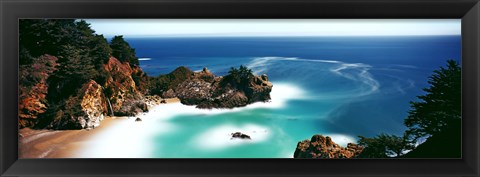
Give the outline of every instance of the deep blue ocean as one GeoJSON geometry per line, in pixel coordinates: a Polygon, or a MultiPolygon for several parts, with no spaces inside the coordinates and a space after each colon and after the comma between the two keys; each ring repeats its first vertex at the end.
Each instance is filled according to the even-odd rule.
{"type": "MultiPolygon", "coordinates": [[[[174,114],[167,120],[159,120],[159,128],[166,121],[175,129],[153,136],[156,146],[152,151],[152,157],[291,157],[298,141],[309,139],[314,134],[319,133],[332,136],[333,140],[344,146],[349,141],[355,141],[358,135],[367,136],[374,136],[380,133],[385,133],[401,135],[406,128],[403,123],[409,109],[409,101],[415,101],[417,96],[423,94],[422,88],[427,87],[427,79],[435,69],[446,65],[446,60],[451,59],[461,62],[461,36],[400,36],[396,37],[275,37],[157,38],[126,38],[140,58],[140,66],[150,77],[168,73],[181,65],[196,71],[206,67],[216,75],[225,75],[230,67],[247,66],[257,74],[267,74],[273,84],[272,99],[272,106],[267,105],[211,114],[193,112],[186,114],[174,114]],[[232,143],[227,140],[222,140],[228,132],[234,132],[240,129],[259,141],[232,143]],[[202,141],[211,143],[202,146],[202,141]]],[[[173,112],[181,110],[168,107],[173,112]]]]}

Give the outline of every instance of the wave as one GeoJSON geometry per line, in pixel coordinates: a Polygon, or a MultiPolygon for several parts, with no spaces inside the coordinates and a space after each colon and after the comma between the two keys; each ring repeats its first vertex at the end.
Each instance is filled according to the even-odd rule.
{"type": "Polygon", "coordinates": [[[166,120],[182,115],[212,115],[245,111],[243,110],[248,110],[261,108],[276,109],[284,108],[288,101],[295,100],[308,99],[304,91],[299,87],[292,84],[284,83],[275,83],[270,94],[271,100],[267,102],[259,102],[253,103],[244,107],[239,107],[231,109],[199,109],[194,106],[186,105],[179,103],[174,103],[159,105],[156,106],[150,110],[150,113],[145,115],[145,118],[159,119],[166,120]]]}
{"type": "Polygon", "coordinates": [[[153,59],[151,58],[140,58],[137,60],[142,61],[147,61],[153,59]]]}
{"type": "Polygon", "coordinates": [[[327,136],[329,136],[332,140],[334,142],[344,147],[347,147],[348,143],[357,143],[357,139],[349,135],[341,134],[328,134],[328,133],[324,135],[327,136]]]}
{"type": "Polygon", "coordinates": [[[89,147],[87,148],[82,148],[76,156],[78,158],[145,158],[152,157],[151,154],[154,148],[154,142],[151,141],[152,136],[159,133],[173,132],[177,129],[174,125],[168,122],[158,122],[153,119],[147,119],[141,116],[137,116],[142,118],[142,122],[135,122],[133,118],[118,118],[114,120],[102,131],[94,134],[94,136],[82,147],[89,147]]]}
{"type": "MultiPolygon", "coordinates": [[[[369,71],[372,67],[369,65],[362,63],[346,63],[341,61],[333,60],[327,60],[307,59],[292,57],[257,57],[252,60],[247,66],[253,70],[255,74],[266,73],[272,68],[279,66],[274,62],[280,61],[303,62],[307,62],[310,64],[322,64],[327,67],[329,72],[346,79],[356,82],[362,83],[365,87],[356,87],[357,90],[350,90],[350,92],[354,92],[357,97],[369,95],[378,91],[380,87],[380,83],[375,79],[369,71]]],[[[353,95],[344,93],[340,95],[336,94],[321,95],[317,95],[317,98],[331,98],[350,97],[353,95]]],[[[312,70],[311,72],[315,73],[318,68],[307,68],[312,70]]],[[[302,75],[301,77],[306,77],[306,75],[302,75]]],[[[311,79],[317,79],[316,77],[311,79]]],[[[310,98],[314,98],[313,96],[310,98]]]]}

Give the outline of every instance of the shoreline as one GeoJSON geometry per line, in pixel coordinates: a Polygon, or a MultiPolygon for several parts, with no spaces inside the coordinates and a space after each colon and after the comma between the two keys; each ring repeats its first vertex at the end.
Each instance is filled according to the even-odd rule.
{"type": "MultiPolygon", "coordinates": [[[[19,129],[18,154],[19,158],[73,158],[82,157],[80,150],[85,149],[96,141],[94,137],[114,127],[123,121],[130,121],[132,124],[139,123],[134,121],[136,119],[130,119],[133,117],[121,116],[106,116],[99,126],[93,129],[69,130],[57,130],[39,129],[39,130],[27,128],[19,129]]],[[[149,109],[159,105],[171,104],[180,102],[179,98],[169,98],[165,99],[160,99],[148,104],[149,109]],[[160,100],[165,100],[165,103],[160,103],[160,100]]],[[[148,114],[151,111],[144,113],[139,113],[136,117],[143,117],[142,115],[148,114]]]]}
{"type": "MultiPolygon", "coordinates": [[[[303,90],[291,84],[281,83],[277,83],[275,88],[271,93],[271,100],[267,102],[256,102],[243,107],[239,107],[231,109],[199,109],[192,105],[183,105],[178,98],[173,98],[163,99],[159,97],[146,97],[145,101],[148,105],[149,111],[130,117],[116,117],[106,116],[99,126],[94,129],[70,130],[34,130],[26,128],[19,130],[19,158],[153,158],[151,152],[158,148],[152,140],[156,136],[177,131],[179,127],[170,121],[173,118],[180,115],[212,115],[237,112],[241,111],[261,108],[274,109],[279,109],[285,107],[288,100],[303,99],[307,99],[303,90]],[[142,121],[135,122],[136,117],[142,119],[142,121]],[[288,95],[282,94],[286,92],[292,93],[288,95]]],[[[204,132],[198,137],[219,137],[224,140],[228,145],[224,147],[236,146],[239,142],[231,140],[230,134],[235,132],[242,131],[255,138],[255,143],[263,141],[266,137],[270,136],[271,131],[266,128],[254,128],[256,132],[268,131],[263,134],[256,134],[247,127],[243,126],[218,126],[209,131],[204,132]]],[[[205,149],[214,149],[223,147],[217,147],[218,142],[212,142],[208,141],[207,144],[203,143],[200,148],[205,149]]],[[[252,126],[258,126],[253,123],[252,126]]]]}
{"type": "MultiPolygon", "coordinates": [[[[135,116],[127,117],[112,117],[108,116],[101,122],[100,126],[89,130],[85,129],[79,130],[34,130],[26,128],[19,131],[20,136],[19,141],[19,157],[22,158],[151,158],[155,148],[158,148],[151,139],[160,134],[170,133],[175,132],[178,128],[175,124],[170,122],[170,119],[180,115],[212,115],[237,112],[241,111],[261,108],[276,109],[283,108],[289,100],[302,99],[307,99],[303,90],[291,84],[278,83],[271,93],[272,99],[267,102],[256,102],[243,107],[239,107],[231,109],[199,109],[192,105],[183,105],[178,98],[161,99],[151,98],[146,100],[149,110],[148,112],[140,113],[135,116]],[[136,117],[143,120],[136,122],[136,117]],[[292,93],[288,95],[282,94],[286,92],[292,93]]],[[[243,126],[225,127],[229,130],[223,129],[226,128],[221,126],[201,134],[204,137],[220,136],[227,141],[228,147],[239,145],[239,142],[230,142],[231,137],[225,135],[240,131],[244,131],[251,136],[257,136],[255,143],[263,141],[266,137],[270,136],[271,131],[267,130],[268,134],[253,134],[243,126]]],[[[215,149],[218,142],[212,143],[210,141],[211,145],[202,144],[202,149],[215,149]]],[[[259,128],[255,128],[255,132],[260,132],[259,128]]],[[[262,131],[267,128],[261,128],[262,131]]]]}

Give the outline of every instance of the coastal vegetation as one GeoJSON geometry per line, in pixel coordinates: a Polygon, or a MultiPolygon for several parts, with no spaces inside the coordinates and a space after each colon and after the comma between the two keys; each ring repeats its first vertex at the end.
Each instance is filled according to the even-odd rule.
{"type": "MultiPolygon", "coordinates": [[[[408,117],[403,121],[407,129],[402,136],[392,135],[384,133],[378,135],[374,137],[369,137],[359,136],[358,145],[363,147],[362,152],[354,156],[344,156],[351,158],[386,158],[393,157],[402,158],[406,157],[410,158],[433,157],[452,157],[457,158],[461,157],[461,69],[458,63],[453,60],[448,60],[446,67],[441,67],[433,72],[433,73],[428,79],[429,87],[424,89],[425,95],[417,96],[418,100],[410,102],[411,108],[408,112],[408,117]],[[420,138],[426,141],[419,143],[420,138]],[[415,146],[417,144],[421,145],[415,146]]],[[[315,154],[315,151],[304,148],[304,143],[299,142],[296,151],[308,154],[308,153],[315,154]]],[[[293,156],[299,158],[318,157],[313,155],[293,156]]]]}
{"type": "MultiPolygon", "coordinates": [[[[156,76],[148,76],[140,67],[135,49],[120,35],[107,39],[102,35],[96,34],[89,24],[83,20],[63,19],[39,19],[31,20],[21,19],[19,27],[19,128],[67,130],[78,129],[91,129],[99,126],[105,116],[125,116],[132,117],[144,112],[148,112],[152,105],[165,104],[169,98],[185,105],[191,105],[201,109],[212,109],[217,108],[228,109],[245,106],[257,102],[270,102],[273,85],[266,74],[254,75],[251,69],[243,65],[232,67],[225,76],[215,76],[207,67],[197,72],[183,66],[179,66],[169,73],[156,76]]],[[[357,143],[349,143],[345,146],[335,143],[330,136],[313,135],[311,139],[298,142],[293,158],[394,158],[461,157],[461,67],[453,60],[448,60],[446,67],[439,67],[428,79],[429,87],[423,89],[425,94],[410,102],[410,109],[403,123],[407,130],[401,135],[382,133],[372,137],[359,136],[357,143]]],[[[230,140],[235,141],[255,141],[261,130],[249,131],[232,130],[230,140]]],[[[136,117],[137,124],[148,121],[147,119],[136,117]]],[[[271,110],[262,110],[262,116],[268,117],[271,110]]],[[[286,91],[280,89],[281,94],[291,94],[286,91]]],[[[260,133],[267,134],[267,129],[263,129],[260,133]]],[[[298,119],[287,117],[288,121],[298,119]]],[[[294,110],[303,115],[301,110],[294,110]]]]}
{"type": "Polygon", "coordinates": [[[196,73],[185,67],[181,66],[168,74],[153,77],[149,76],[140,68],[138,58],[135,51],[121,35],[115,36],[108,42],[104,36],[96,34],[89,24],[83,20],[65,19],[28,19],[20,20],[19,52],[19,122],[20,128],[76,129],[93,128],[99,126],[105,115],[126,116],[134,116],[139,113],[148,111],[148,106],[145,100],[146,95],[156,95],[165,98],[171,98],[178,97],[182,103],[189,105],[195,105],[199,108],[230,108],[242,106],[259,101],[266,101],[270,99],[271,84],[266,76],[258,77],[253,75],[251,70],[241,65],[239,69],[233,68],[226,77],[220,76],[216,77],[206,68],[200,72],[196,73]]]}
{"type": "Polygon", "coordinates": [[[256,102],[263,102],[271,100],[270,93],[273,86],[266,75],[258,76],[253,75],[252,71],[245,66],[241,65],[239,69],[232,67],[226,76],[216,76],[206,68],[199,72],[194,72],[183,66],[176,69],[171,73],[152,78],[152,93],[160,95],[165,98],[169,98],[178,97],[183,104],[188,105],[196,105],[197,108],[231,108],[244,106],[256,102]]]}
{"type": "Polygon", "coordinates": [[[138,60],[135,56],[135,52],[121,36],[115,36],[110,43],[101,35],[97,35],[94,30],[90,28],[89,24],[82,20],[64,19],[26,19],[20,21],[19,47],[20,51],[19,60],[19,102],[19,121],[20,127],[63,129],[72,129],[91,128],[97,126],[105,114],[131,115],[137,112],[146,111],[145,104],[139,100],[146,91],[146,75],[138,66],[138,60]]]}

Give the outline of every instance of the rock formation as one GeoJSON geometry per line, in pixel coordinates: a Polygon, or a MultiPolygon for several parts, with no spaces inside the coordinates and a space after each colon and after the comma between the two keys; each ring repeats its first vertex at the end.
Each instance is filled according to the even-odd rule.
{"type": "Polygon", "coordinates": [[[108,63],[104,65],[105,70],[110,74],[106,79],[106,82],[104,86],[106,90],[108,90],[109,95],[106,96],[110,99],[114,113],[115,115],[122,116],[134,116],[136,113],[148,111],[147,104],[143,100],[143,94],[139,89],[142,84],[146,78],[145,74],[136,66],[132,68],[128,62],[122,63],[117,58],[111,57],[108,62],[108,63]],[[135,83],[134,77],[138,80],[135,83]]]}
{"type": "Polygon", "coordinates": [[[236,133],[231,133],[232,137],[231,139],[237,138],[242,139],[252,140],[250,139],[252,138],[248,135],[244,134],[240,132],[234,132],[236,133]]]}
{"type": "Polygon", "coordinates": [[[92,128],[99,125],[104,115],[134,115],[139,112],[147,111],[148,107],[143,98],[150,90],[150,79],[141,69],[134,49],[121,36],[115,36],[110,42],[101,35],[96,34],[89,24],[82,20],[64,19],[38,19],[34,20],[19,20],[19,83],[19,127],[61,129],[73,129],[92,128]]]}
{"type": "Polygon", "coordinates": [[[33,126],[36,122],[39,115],[43,114],[47,109],[47,103],[45,99],[48,92],[48,87],[47,80],[50,75],[56,70],[57,62],[58,58],[50,55],[43,55],[38,58],[34,59],[32,66],[24,67],[19,68],[19,76],[20,82],[25,84],[19,85],[19,126],[20,128],[33,126]]]}
{"type": "Polygon", "coordinates": [[[297,143],[297,147],[294,153],[294,158],[355,158],[363,151],[363,147],[360,146],[353,143],[348,143],[347,147],[343,147],[333,142],[331,138],[327,136],[326,137],[317,134],[312,137],[311,140],[305,140],[297,143]]]}
{"type": "MultiPolygon", "coordinates": [[[[70,96],[53,104],[48,107],[46,103],[46,95],[48,91],[48,84],[46,80],[49,74],[53,73],[54,69],[39,69],[40,80],[28,89],[22,85],[19,108],[20,127],[31,127],[57,129],[81,129],[98,127],[106,115],[111,115],[111,110],[118,116],[133,116],[140,112],[144,112],[148,111],[148,107],[145,102],[143,92],[137,86],[145,86],[146,79],[148,79],[141,69],[136,66],[131,67],[128,62],[122,62],[111,56],[104,68],[107,74],[104,85],[102,85],[93,80],[89,80],[85,83],[81,84],[80,88],[70,96]],[[35,120],[38,116],[42,116],[40,120],[35,120]],[[109,108],[109,101],[112,109],[109,108]],[[133,78],[137,78],[137,83],[133,78]]],[[[55,57],[46,55],[41,61],[56,61],[55,57]]],[[[21,70],[31,73],[35,73],[25,69],[21,70]]],[[[47,65],[56,66],[51,63],[47,65]]]]}
{"type": "Polygon", "coordinates": [[[191,105],[195,105],[199,108],[228,108],[241,107],[255,102],[266,101],[270,100],[270,93],[273,85],[268,81],[268,77],[266,75],[258,76],[253,76],[246,81],[239,84],[232,82],[230,78],[220,76],[216,77],[206,68],[199,72],[195,73],[184,67],[180,67],[170,74],[176,76],[173,83],[168,86],[168,90],[163,93],[163,97],[178,97],[182,104],[191,105]],[[184,75],[179,75],[179,70],[183,71],[184,75]]]}
{"type": "Polygon", "coordinates": [[[72,98],[67,100],[64,106],[65,108],[58,111],[50,124],[48,128],[57,129],[75,129],[94,128],[100,125],[100,121],[104,119],[104,115],[108,112],[105,98],[102,87],[94,81],[90,79],[90,81],[84,84],[76,96],[72,98]]]}

